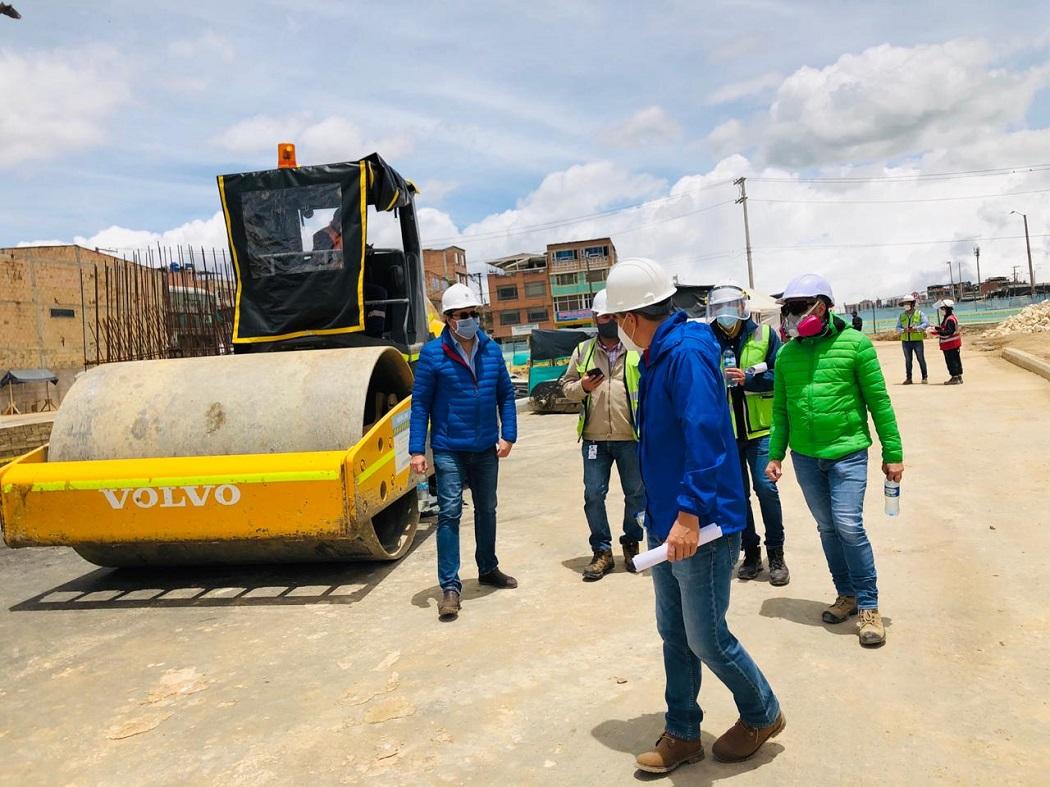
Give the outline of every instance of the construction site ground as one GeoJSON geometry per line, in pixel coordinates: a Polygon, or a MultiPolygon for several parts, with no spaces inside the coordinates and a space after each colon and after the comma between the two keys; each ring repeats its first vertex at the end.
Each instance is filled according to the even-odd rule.
{"type": "MultiPolygon", "coordinates": [[[[518,590],[494,590],[477,585],[471,526],[463,527],[464,603],[459,621],[438,622],[433,521],[423,524],[413,552],[397,564],[125,571],[97,570],[68,549],[0,550],[0,782],[13,785],[558,784],[629,784],[654,778],[635,773],[634,755],[650,746],[662,732],[663,678],[650,578],[618,570],[595,584],[580,581],[589,553],[582,507],[582,461],[571,415],[521,414],[519,444],[501,468],[498,547],[502,567],[520,579],[518,590]]],[[[853,624],[821,624],[820,611],[835,597],[815,529],[789,467],[781,484],[791,585],[734,582],[729,624],[768,675],[787,715],[787,729],[749,762],[728,766],[709,758],[666,777],[675,784],[1045,784],[1050,770],[1050,484],[1050,383],[988,353],[964,349],[965,386],[943,387],[944,362],[930,341],[931,385],[901,387],[903,360],[896,344],[878,347],[903,433],[907,464],[898,519],[884,516],[877,448],[873,450],[866,511],[889,642],[878,651],[859,648],[853,624]]],[[[701,694],[705,748],[737,718],[729,693],[705,670],[701,694]]],[[[616,485],[610,495],[611,520],[618,522],[622,501],[616,485]]]]}

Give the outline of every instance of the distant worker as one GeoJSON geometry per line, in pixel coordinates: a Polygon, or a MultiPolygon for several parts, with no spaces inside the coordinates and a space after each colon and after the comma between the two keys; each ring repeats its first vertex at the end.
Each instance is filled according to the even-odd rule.
{"type": "Polygon", "coordinates": [[[837,624],[860,612],[859,643],[867,647],[885,643],[885,628],[879,612],[874,555],[863,525],[864,496],[867,484],[868,450],[872,443],[868,426],[869,412],[882,444],[882,471],[888,480],[900,482],[904,469],[901,439],[879,361],[870,339],[852,330],[831,311],[834,300],[830,284],[818,274],[805,274],[790,281],[781,297],[784,327],[792,338],[783,347],[777,359],[774,406],[767,475],[775,483],[782,477],[782,462],[789,446],[796,477],[816,524],[838,598],[822,614],[823,622],[837,624]]]}
{"type": "Polygon", "coordinates": [[[737,285],[729,283],[715,286],[707,298],[707,316],[723,353],[731,351],[736,362],[734,366],[723,369],[743,479],[747,524],[742,536],[744,556],[737,573],[739,580],[757,579],[762,570],[761,545],[750,503],[750,486],[754,486],[763,520],[770,584],[776,586],[787,585],[791,577],[784,559],[784,532],[782,508],[777,487],[764,475],[768,460],[769,435],[772,419],[775,359],[781,346],[780,339],[769,325],[760,325],[751,319],[747,293],[737,285]]]}
{"type": "Polygon", "coordinates": [[[650,549],[666,543],[668,560],[651,568],[656,602],[656,625],[663,643],[666,712],[664,730],[653,749],[636,757],[637,768],[660,774],[705,757],[699,731],[703,714],[698,702],[702,664],[730,690],[739,715],[737,722],[713,743],[713,755],[720,761],[735,762],[747,759],[786,725],[779,703],[761,670],[728,628],[726,614],[730,600],[732,570],[740,551],[740,534],[746,523],[743,486],[720,363],[719,346],[710,327],[673,310],[674,283],[664,269],[650,259],[623,259],[610,270],[607,284],[608,310],[614,313],[625,348],[644,353],[638,412],[640,464],[646,491],[646,527],[650,549]],[[723,534],[699,546],[701,527],[717,524],[723,534]]]}
{"type": "Polygon", "coordinates": [[[515,393],[500,347],[479,329],[480,299],[465,284],[455,283],[442,294],[442,310],[446,324],[440,337],[423,345],[414,377],[409,444],[411,468],[418,476],[427,474],[426,454],[428,426],[436,473],[439,511],[436,538],[439,583],[443,594],[438,610],[441,620],[453,620],[459,615],[461,595],[459,530],[465,484],[469,484],[474,508],[474,522],[479,583],[500,588],[517,588],[517,581],[500,570],[495,550],[498,460],[508,457],[517,438],[515,393]]]}
{"type": "Polygon", "coordinates": [[[905,296],[900,302],[903,308],[896,325],[896,333],[901,339],[905,359],[906,371],[906,378],[902,384],[910,386],[913,382],[913,355],[917,357],[922,377],[922,384],[928,384],[928,375],[924,352],[924,341],[929,324],[924,314],[916,308],[916,299],[912,296],[905,296]]]}
{"type": "Polygon", "coordinates": [[[582,405],[576,432],[582,443],[584,490],[584,511],[590,531],[591,562],[584,570],[583,581],[597,581],[613,569],[612,537],[606,509],[606,500],[612,467],[615,462],[624,496],[623,535],[619,538],[627,571],[634,573],[633,559],[639,552],[639,545],[644,535],[639,519],[645,516],[645,492],[640,473],[637,447],[636,418],[639,378],[639,354],[625,348],[618,336],[616,323],[606,307],[606,292],[604,288],[595,295],[592,306],[593,319],[598,335],[579,344],[574,351],[562,380],[565,397],[582,405]]]}
{"type": "Polygon", "coordinates": [[[938,309],[939,325],[932,328],[938,338],[940,349],[943,353],[950,379],[943,384],[947,385],[958,385],[963,383],[963,368],[961,358],[961,350],[962,342],[960,325],[957,318],[954,314],[954,303],[952,299],[945,298],[934,305],[938,309]]]}
{"type": "Polygon", "coordinates": [[[863,323],[863,319],[859,315],[855,308],[851,313],[852,321],[852,328],[858,331],[862,331],[863,323]]]}

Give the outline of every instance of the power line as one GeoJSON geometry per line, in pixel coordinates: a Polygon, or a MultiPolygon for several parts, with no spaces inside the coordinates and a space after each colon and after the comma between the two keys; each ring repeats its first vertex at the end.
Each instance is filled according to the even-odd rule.
{"type": "MultiPolygon", "coordinates": [[[[991,242],[1022,239],[1025,235],[1014,235],[1010,236],[992,236],[986,237],[978,236],[967,238],[957,238],[946,240],[929,240],[875,243],[841,244],[802,244],[787,246],[769,246],[756,248],[755,251],[772,252],[780,251],[855,248],[866,248],[899,247],[979,242],[991,242]]],[[[1039,238],[1050,237],[1050,233],[1030,236],[1039,238]]]]}
{"type": "Polygon", "coordinates": [[[863,176],[837,176],[794,178],[790,177],[754,176],[748,178],[754,182],[785,183],[847,183],[912,181],[1001,176],[1015,174],[1027,174],[1050,170],[1050,164],[1039,164],[1009,168],[962,171],[939,173],[923,173],[911,175],[863,176]]]}
{"type": "Polygon", "coordinates": [[[858,200],[840,199],[818,200],[766,198],[750,197],[748,201],[770,203],[809,204],[902,204],[931,202],[962,201],[968,200],[1019,196],[1045,193],[1050,192],[1050,188],[1034,190],[993,194],[921,198],[886,200],[858,200]]]}

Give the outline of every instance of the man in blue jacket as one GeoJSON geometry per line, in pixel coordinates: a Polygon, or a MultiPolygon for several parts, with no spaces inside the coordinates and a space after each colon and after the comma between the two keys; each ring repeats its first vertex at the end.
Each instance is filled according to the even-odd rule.
{"type": "Polygon", "coordinates": [[[715,759],[730,762],[746,760],[786,725],[777,700],[764,675],[726,625],[731,579],[746,519],[741,470],[720,365],[719,345],[709,325],[688,321],[686,313],[673,313],[671,298],[676,289],[669,275],[656,263],[646,258],[624,259],[611,269],[607,283],[608,310],[614,313],[624,346],[643,353],[638,416],[641,473],[647,492],[646,526],[650,549],[666,542],[668,561],[653,567],[657,625],[663,644],[667,708],[664,732],[653,749],[638,756],[636,763],[641,770],[662,774],[705,757],[700,739],[701,710],[697,702],[703,663],[732,693],[740,719],[713,744],[715,759]],[[699,547],[699,530],[705,525],[718,525],[723,535],[699,547]]]}
{"type": "Polygon", "coordinates": [[[461,594],[459,533],[464,484],[470,487],[475,512],[474,521],[479,582],[501,588],[517,588],[516,580],[500,571],[495,550],[498,460],[508,456],[516,439],[516,407],[513,387],[499,346],[478,329],[480,300],[465,284],[450,285],[441,298],[446,326],[440,337],[425,344],[415,370],[409,445],[412,471],[423,476],[427,471],[426,449],[428,426],[437,479],[439,513],[436,538],[439,585],[444,593],[438,609],[441,620],[453,620],[459,615],[461,594]]]}

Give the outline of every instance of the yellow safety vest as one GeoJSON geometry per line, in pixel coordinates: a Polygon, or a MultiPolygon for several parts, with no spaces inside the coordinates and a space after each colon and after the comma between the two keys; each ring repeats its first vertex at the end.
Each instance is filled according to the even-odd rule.
{"type": "MultiPolygon", "coordinates": [[[[754,392],[744,391],[745,431],[748,441],[769,435],[772,423],[774,391],[754,392]]],[[[750,367],[765,362],[770,342],[770,326],[762,324],[748,339],[744,344],[737,367],[745,370],[750,367]]],[[[730,411],[733,422],[734,434],[737,434],[736,416],[731,399],[731,388],[727,388],[727,396],[730,400],[730,411]]]]}
{"type": "MultiPolygon", "coordinates": [[[[624,381],[628,396],[628,408],[632,426],[637,437],[638,429],[636,419],[639,391],[640,371],[639,367],[640,357],[638,353],[633,351],[626,351],[624,363],[624,381]]],[[[581,359],[576,368],[580,380],[584,379],[592,361],[598,339],[594,338],[583,343],[589,345],[586,351],[579,354],[581,359]]],[[[582,437],[588,417],[589,394],[581,404],[580,413],[577,428],[578,439],[582,437]]]]}
{"type": "Polygon", "coordinates": [[[923,317],[920,311],[916,308],[909,314],[905,312],[901,314],[900,321],[903,328],[901,336],[901,341],[923,341],[925,338],[925,333],[921,330],[913,330],[917,325],[921,324],[923,317]]]}

